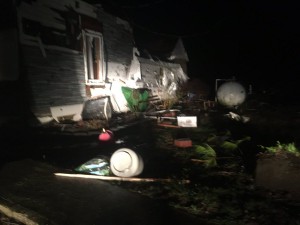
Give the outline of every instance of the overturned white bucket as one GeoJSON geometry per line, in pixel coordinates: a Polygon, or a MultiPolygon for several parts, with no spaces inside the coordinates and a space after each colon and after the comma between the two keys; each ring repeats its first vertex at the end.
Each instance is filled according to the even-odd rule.
{"type": "Polygon", "coordinates": [[[114,152],[110,159],[110,168],[113,174],[120,177],[132,177],[141,174],[144,168],[144,164],[143,160],[140,155],[136,153],[132,150],[127,148],[122,148],[114,152]]]}

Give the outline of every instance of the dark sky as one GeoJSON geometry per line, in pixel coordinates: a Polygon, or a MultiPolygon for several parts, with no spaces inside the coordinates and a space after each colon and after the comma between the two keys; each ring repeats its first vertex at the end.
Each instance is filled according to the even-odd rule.
{"type": "Polygon", "coordinates": [[[228,1],[220,0],[215,1],[209,0],[205,1],[189,0],[134,0],[89,0],[101,3],[106,10],[110,10],[129,21],[133,27],[137,42],[141,42],[145,39],[153,38],[153,41],[160,39],[172,40],[181,37],[183,41],[190,59],[187,74],[191,77],[198,77],[212,84],[216,78],[230,78],[234,76],[243,82],[260,87],[271,85],[279,88],[284,85],[287,90],[292,85],[296,88],[295,81],[300,73],[299,38],[299,9],[294,2],[284,1],[279,2],[269,1],[228,1]]]}

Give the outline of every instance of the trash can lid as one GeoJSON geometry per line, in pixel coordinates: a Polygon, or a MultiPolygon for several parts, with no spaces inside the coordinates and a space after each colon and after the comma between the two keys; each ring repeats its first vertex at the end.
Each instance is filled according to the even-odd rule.
{"type": "Polygon", "coordinates": [[[136,153],[132,150],[127,148],[122,148],[114,152],[110,159],[110,167],[113,174],[117,176],[124,177],[130,177],[135,176],[141,173],[143,169],[144,166],[142,158],[136,153]]]}
{"type": "Polygon", "coordinates": [[[127,169],[131,169],[130,168],[132,164],[132,158],[130,154],[128,152],[124,151],[119,151],[121,152],[117,152],[113,155],[112,162],[113,160],[113,165],[112,165],[117,171],[121,172],[127,169]]]}

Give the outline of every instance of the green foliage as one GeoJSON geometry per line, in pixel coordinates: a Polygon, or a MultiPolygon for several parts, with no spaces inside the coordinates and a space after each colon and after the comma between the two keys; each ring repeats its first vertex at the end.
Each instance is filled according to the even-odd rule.
{"type": "Polygon", "coordinates": [[[300,152],[297,148],[294,143],[290,143],[286,144],[281,143],[278,141],[277,141],[275,146],[270,146],[266,147],[261,145],[258,146],[260,147],[268,153],[276,154],[280,152],[289,153],[294,155],[298,157],[300,157],[300,152]]]}
{"type": "Polygon", "coordinates": [[[225,141],[219,146],[222,148],[226,150],[233,151],[237,149],[238,148],[238,144],[235,143],[230,141],[225,141]]]}
{"type": "MultiPolygon", "coordinates": [[[[203,130],[203,127],[189,129],[185,128],[183,132],[193,140],[193,148],[174,151],[173,139],[178,136],[178,130],[161,128],[156,128],[155,133],[157,146],[166,153],[167,149],[177,160],[183,162],[177,175],[172,174],[174,182],[166,183],[138,183],[127,183],[135,188],[134,191],[154,198],[166,200],[172,206],[186,212],[200,217],[212,225],[229,225],[252,224],[275,224],[300,225],[298,215],[299,207],[295,210],[294,209],[295,205],[287,203],[283,201],[285,194],[280,192],[272,194],[267,190],[259,189],[254,188],[255,184],[252,176],[248,174],[244,174],[240,172],[240,166],[243,162],[242,157],[247,157],[247,154],[243,155],[242,154],[252,150],[252,146],[240,146],[243,143],[252,139],[248,136],[239,139],[235,139],[229,130],[217,134],[215,130],[203,130]],[[191,181],[189,184],[180,181],[184,178],[191,181]],[[136,188],[139,184],[143,188],[136,188]],[[201,162],[199,163],[191,163],[191,158],[193,162],[201,162]],[[284,223],[277,222],[281,219],[284,223]],[[294,215],[292,209],[296,212],[294,215]]],[[[294,144],[282,144],[278,142],[276,146],[272,147],[263,147],[270,152],[276,152],[280,149],[285,149],[284,151],[299,153],[294,144]]]]}
{"type": "Polygon", "coordinates": [[[228,141],[224,141],[224,142],[220,144],[220,147],[226,150],[233,151],[237,149],[238,149],[239,145],[244,142],[247,141],[251,140],[251,137],[248,136],[246,137],[245,138],[233,141],[234,140],[228,141]]]}
{"type": "Polygon", "coordinates": [[[214,149],[206,143],[202,145],[196,145],[195,147],[195,151],[198,155],[199,153],[200,158],[203,160],[205,167],[213,167],[217,165],[216,157],[216,153],[214,149]]]}
{"type": "Polygon", "coordinates": [[[200,145],[196,145],[195,147],[195,151],[200,154],[203,155],[203,158],[207,158],[216,157],[216,153],[212,147],[211,147],[207,144],[203,144],[202,146],[200,145]]]}
{"type": "Polygon", "coordinates": [[[206,140],[203,140],[204,143],[198,145],[194,145],[195,148],[194,151],[197,157],[202,160],[203,164],[206,168],[213,167],[217,166],[217,158],[219,155],[220,151],[220,149],[223,154],[231,155],[235,153],[240,151],[239,147],[241,143],[251,140],[251,137],[247,136],[241,139],[237,140],[230,140],[230,133],[229,131],[219,136],[214,134],[209,136],[206,140]]]}

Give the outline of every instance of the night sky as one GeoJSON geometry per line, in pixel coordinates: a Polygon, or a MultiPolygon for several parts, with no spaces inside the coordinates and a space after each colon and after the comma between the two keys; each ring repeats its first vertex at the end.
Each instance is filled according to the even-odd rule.
{"type": "MultiPolygon", "coordinates": [[[[252,84],[254,90],[271,90],[279,95],[283,93],[295,96],[300,96],[298,77],[300,73],[300,31],[299,26],[300,18],[300,7],[292,0],[279,1],[263,0],[242,0],[238,1],[232,0],[139,0],[84,0],[92,4],[100,3],[106,11],[128,21],[133,29],[136,43],[145,47],[150,43],[155,43],[162,40],[166,43],[174,43],[178,38],[182,39],[189,57],[188,68],[188,76],[192,78],[199,78],[213,87],[215,79],[227,79],[233,77],[247,85],[252,84]]],[[[4,14],[0,17],[9,20],[9,15],[4,14]]]]}
{"type": "Polygon", "coordinates": [[[215,78],[224,79],[234,77],[244,83],[253,85],[254,90],[275,89],[279,92],[288,92],[295,95],[300,93],[296,80],[300,73],[299,64],[300,60],[299,53],[299,9],[294,2],[284,1],[279,2],[269,1],[222,1],[170,0],[96,0],[89,1],[101,3],[105,10],[112,12],[129,21],[133,28],[137,44],[152,38],[154,42],[159,39],[172,40],[181,37],[183,41],[190,59],[188,66],[188,74],[191,78],[197,77],[213,86],[215,78]]]}

